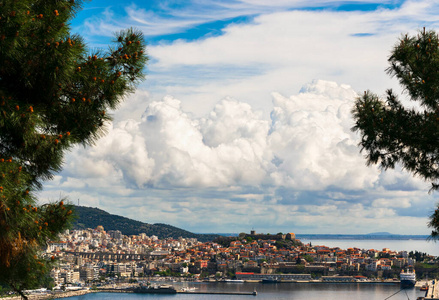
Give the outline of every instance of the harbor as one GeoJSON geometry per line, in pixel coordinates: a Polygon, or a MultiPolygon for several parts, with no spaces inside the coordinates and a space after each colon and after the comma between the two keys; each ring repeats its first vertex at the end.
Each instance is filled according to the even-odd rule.
{"type": "MultiPolygon", "coordinates": [[[[407,295],[412,300],[427,296],[425,291],[421,291],[419,286],[402,290],[398,284],[384,282],[380,283],[325,283],[321,282],[303,283],[291,283],[263,284],[259,282],[232,283],[218,282],[184,282],[170,283],[175,287],[178,292],[174,294],[144,295],[134,293],[125,289],[110,289],[88,290],[84,293],[79,291],[77,292],[55,293],[44,298],[31,296],[29,299],[34,300],[41,300],[54,298],[69,297],[68,300],[106,300],[110,299],[129,300],[135,300],[140,298],[170,300],[214,300],[228,298],[235,300],[256,299],[262,300],[275,299],[300,299],[315,300],[319,299],[332,300],[349,300],[353,299],[360,300],[382,300],[396,293],[390,300],[408,300],[407,295]],[[252,296],[253,291],[257,290],[257,296],[252,296]]],[[[18,296],[14,300],[21,300],[18,296]]]]}
{"type": "MultiPolygon", "coordinates": [[[[300,292],[305,291],[312,292],[316,290],[345,290],[349,291],[375,289],[382,289],[398,291],[400,288],[400,282],[391,280],[383,281],[374,281],[370,280],[366,281],[349,282],[337,281],[323,281],[313,280],[311,281],[289,282],[285,281],[267,284],[260,281],[230,282],[223,281],[207,282],[166,282],[154,283],[150,286],[155,288],[155,293],[159,294],[178,295],[199,295],[201,299],[206,299],[202,295],[221,296],[236,296],[236,299],[241,299],[241,297],[256,296],[264,298],[267,292],[276,292],[289,290],[293,292],[300,292]],[[160,293],[160,285],[169,291],[163,293],[163,288],[160,293]]],[[[138,284],[123,284],[119,285],[105,286],[90,289],[85,289],[66,291],[47,291],[47,293],[28,293],[28,300],[39,300],[63,298],[67,298],[80,299],[79,296],[84,297],[88,294],[118,294],[117,298],[124,297],[129,294],[137,294],[141,293],[137,288],[138,284]]],[[[437,282],[429,281],[418,281],[415,286],[407,291],[418,293],[416,294],[419,299],[438,299],[439,287],[437,282]],[[420,293],[420,288],[427,285],[429,286],[428,294],[425,292],[420,293]]],[[[4,298],[12,300],[21,300],[20,296],[4,298]]],[[[154,288],[150,288],[153,290],[147,293],[154,293],[154,288]]]]}

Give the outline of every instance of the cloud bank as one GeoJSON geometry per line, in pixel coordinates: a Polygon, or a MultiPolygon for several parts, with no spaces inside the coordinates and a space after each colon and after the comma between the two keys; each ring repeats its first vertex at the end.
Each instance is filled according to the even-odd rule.
{"type": "MultiPolygon", "coordinates": [[[[270,120],[265,119],[248,104],[231,98],[225,98],[218,102],[210,113],[200,119],[182,110],[180,101],[170,96],[165,97],[160,101],[149,101],[140,120],[120,120],[109,124],[107,135],[92,148],[77,148],[68,155],[65,169],[47,188],[47,195],[62,191],[69,194],[74,201],[77,196],[85,204],[120,211],[139,219],[139,211],[145,221],[168,222],[188,229],[199,228],[205,221],[210,223],[203,228],[241,230],[256,225],[271,228],[312,228],[321,232],[337,217],[340,228],[355,220],[358,231],[365,223],[369,226],[381,226],[398,217],[399,209],[419,223],[418,217],[406,212],[416,204],[427,200],[418,198],[426,193],[427,184],[406,174],[395,171],[383,174],[375,167],[367,167],[357,145],[358,137],[349,129],[353,126],[350,111],[357,94],[349,86],[321,80],[317,80],[304,86],[298,94],[288,97],[273,92],[270,120]],[[402,186],[411,186],[404,193],[402,186]],[[139,208],[133,212],[132,206],[139,208]]],[[[418,213],[427,215],[425,209],[418,213]]]]}
{"type": "Polygon", "coordinates": [[[91,150],[81,149],[69,158],[69,171],[75,176],[88,174],[92,177],[99,177],[106,173],[120,174],[127,185],[136,188],[210,187],[247,186],[282,186],[299,190],[322,190],[332,186],[345,189],[361,189],[371,187],[378,179],[379,172],[375,169],[366,167],[357,147],[357,141],[350,129],[352,123],[350,112],[356,94],[349,86],[323,81],[316,81],[304,87],[299,94],[288,98],[278,93],[273,93],[273,108],[270,121],[263,119],[260,113],[253,111],[251,106],[230,98],[226,98],[217,103],[212,111],[205,118],[195,118],[183,111],[179,100],[170,96],[148,103],[140,121],[130,119],[110,124],[108,134],[91,150]],[[83,167],[84,156],[95,163],[83,167]]]}

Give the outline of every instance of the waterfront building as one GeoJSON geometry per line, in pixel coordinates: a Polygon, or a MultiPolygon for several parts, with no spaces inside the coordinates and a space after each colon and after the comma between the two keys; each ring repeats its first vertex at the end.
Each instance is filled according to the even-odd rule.
{"type": "Polygon", "coordinates": [[[352,276],[322,276],[321,278],[323,282],[352,282],[356,281],[354,277],[352,276]]]}
{"type": "Polygon", "coordinates": [[[86,266],[82,266],[79,268],[80,278],[82,280],[85,282],[89,282],[95,280],[97,280],[99,275],[99,268],[96,266],[89,264],[84,265],[86,266]]]}
{"type": "Polygon", "coordinates": [[[310,280],[312,279],[311,274],[264,274],[249,272],[236,272],[236,279],[241,280],[256,280],[261,281],[264,279],[274,280],[295,281],[305,281],[310,280]]]}

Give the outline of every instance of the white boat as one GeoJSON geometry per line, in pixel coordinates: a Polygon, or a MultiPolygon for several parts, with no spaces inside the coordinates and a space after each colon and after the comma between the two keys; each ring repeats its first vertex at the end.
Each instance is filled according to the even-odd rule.
{"type": "Polygon", "coordinates": [[[400,277],[401,287],[405,288],[414,287],[416,283],[416,274],[414,270],[410,271],[408,268],[405,273],[404,270],[400,273],[400,277]]]}
{"type": "Polygon", "coordinates": [[[225,279],[225,282],[228,283],[244,283],[244,280],[232,279],[225,279]]]}
{"type": "Polygon", "coordinates": [[[184,292],[193,292],[198,288],[192,287],[183,287],[181,290],[184,292]]]}

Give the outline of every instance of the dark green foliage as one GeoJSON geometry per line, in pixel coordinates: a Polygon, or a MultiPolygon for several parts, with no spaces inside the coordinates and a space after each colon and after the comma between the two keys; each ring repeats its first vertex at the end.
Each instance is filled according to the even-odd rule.
{"type": "Polygon", "coordinates": [[[430,220],[428,224],[429,227],[432,228],[432,231],[430,236],[429,239],[436,240],[438,240],[439,238],[439,205],[429,218],[430,220]]]}
{"type": "Polygon", "coordinates": [[[409,253],[409,257],[412,258],[414,258],[417,262],[421,262],[425,260],[426,258],[427,260],[427,253],[424,253],[416,251],[415,252],[411,251],[409,253]]]}
{"type": "Polygon", "coordinates": [[[137,221],[121,216],[110,214],[109,213],[97,208],[86,207],[82,206],[75,206],[75,211],[78,217],[74,224],[74,229],[96,228],[97,226],[102,225],[106,231],[111,230],[119,230],[125,235],[137,235],[141,233],[144,233],[149,236],[155,235],[159,238],[162,239],[170,237],[176,238],[180,237],[189,238],[196,238],[200,241],[204,242],[211,241],[218,237],[218,235],[210,234],[197,234],[166,224],[150,224],[137,221]]]}
{"type": "Polygon", "coordinates": [[[219,236],[213,240],[216,244],[217,243],[222,246],[226,248],[230,247],[230,244],[232,241],[241,240],[239,237],[233,237],[219,236]]]}
{"type": "Polygon", "coordinates": [[[431,31],[427,32],[422,31],[416,37],[404,36],[395,47],[389,59],[390,65],[388,69],[389,74],[396,77],[409,95],[411,100],[419,102],[420,107],[410,109],[406,108],[392,91],[388,89],[386,101],[371,92],[367,92],[357,99],[353,112],[355,125],[352,129],[361,133],[361,150],[365,152],[368,164],[379,164],[383,169],[394,168],[397,163],[401,164],[403,168],[431,182],[433,189],[438,189],[439,169],[438,163],[439,153],[439,52],[437,33],[431,31]]]}
{"type": "Polygon", "coordinates": [[[285,249],[289,249],[293,248],[297,246],[301,246],[304,244],[298,240],[284,240],[281,235],[271,236],[265,235],[259,234],[261,235],[250,235],[243,233],[236,237],[231,237],[219,236],[213,241],[225,247],[230,247],[231,242],[236,241],[245,241],[245,243],[250,243],[254,241],[263,240],[272,240],[276,236],[275,244],[278,249],[284,248],[285,249]]]}
{"type": "Polygon", "coordinates": [[[249,243],[253,242],[254,239],[252,237],[248,236],[245,238],[245,239],[247,243],[249,243]]]}
{"type": "Polygon", "coordinates": [[[309,263],[314,261],[312,257],[308,255],[303,256],[304,259],[308,262],[309,262],[309,263]]]}
{"type": "Polygon", "coordinates": [[[439,276],[439,269],[437,265],[435,264],[429,264],[421,262],[417,262],[415,265],[415,269],[417,277],[417,278],[421,279],[427,279],[438,278],[439,276]]]}
{"type": "MultiPolygon", "coordinates": [[[[439,39],[436,32],[424,30],[413,36],[404,35],[395,46],[388,60],[390,65],[387,71],[392,76],[396,77],[411,100],[416,102],[415,108],[406,108],[392,90],[388,90],[386,99],[382,100],[376,95],[368,91],[358,98],[352,111],[355,123],[352,130],[361,133],[361,151],[365,152],[368,164],[378,164],[384,169],[393,168],[398,164],[408,171],[432,183],[432,190],[437,190],[439,186],[439,58],[439,39]]],[[[439,225],[436,215],[432,215],[429,226],[433,228],[432,237],[436,239],[439,225]]]]}
{"type": "Polygon", "coordinates": [[[143,78],[142,70],[148,58],[144,52],[145,44],[141,33],[130,29],[116,35],[115,47],[106,52],[88,50],[80,36],[70,34],[70,21],[81,7],[83,0],[0,0],[0,284],[5,283],[18,292],[41,285],[50,266],[51,259],[43,259],[39,254],[49,239],[54,239],[70,225],[72,218],[72,207],[61,200],[53,204],[37,205],[35,192],[42,187],[42,182],[50,178],[62,168],[64,152],[77,144],[90,145],[105,132],[105,122],[111,120],[105,110],[116,108],[123,97],[133,90],[137,81],[143,78]]]}
{"type": "Polygon", "coordinates": [[[277,248],[278,249],[282,249],[282,248],[286,249],[290,249],[294,247],[303,245],[300,241],[296,240],[276,240],[275,244],[277,248]]]}
{"type": "Polygon", "coordinates": [[[380,252],[378,257],[379,259],[384,258],[391,258],[391,255],[389,253],[385,252],[380,252]]]}

